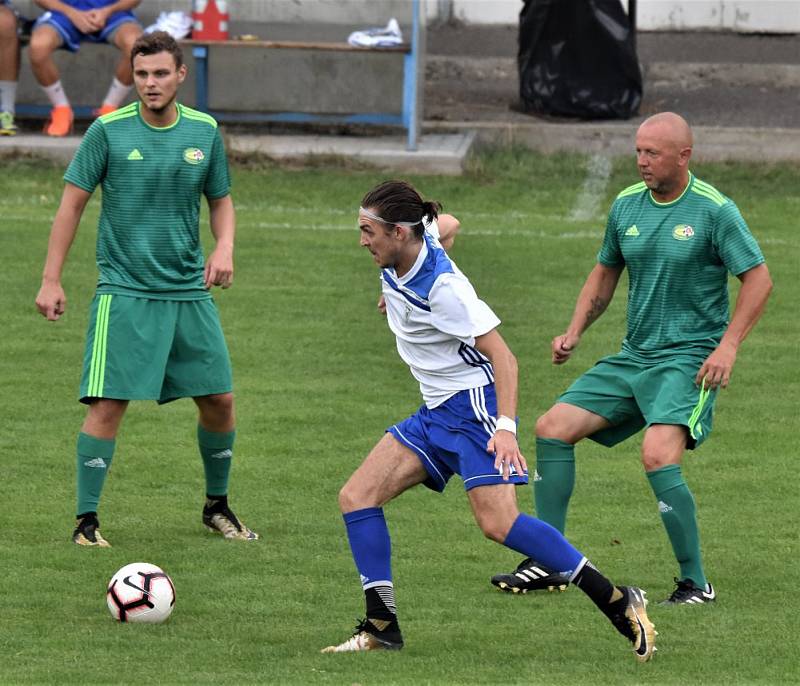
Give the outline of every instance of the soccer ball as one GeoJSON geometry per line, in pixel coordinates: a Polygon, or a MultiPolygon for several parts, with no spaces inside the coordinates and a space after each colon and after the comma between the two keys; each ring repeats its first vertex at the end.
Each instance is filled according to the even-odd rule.
{"type": "Polygon", "coordinates": [[[112,616],[121,622],[162,623],[169,617],[175,604],[175,590],[171,579],[162,569],[155,565],[138,561],[122,567],[110,580],[107,590],[107,604],[112,616]]]}

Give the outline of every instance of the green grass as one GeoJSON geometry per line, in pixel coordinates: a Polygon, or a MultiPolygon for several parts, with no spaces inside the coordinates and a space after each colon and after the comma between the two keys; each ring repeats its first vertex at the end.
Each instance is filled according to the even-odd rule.
{"type": "MultiPolygon", "coordinates": [[[[363,193],[386,174],[321,166],[306,171],[251,165],[234,170],[238,225],[236,285],[217,297],[234,364],[239,424],[231,503],[264,540],[252,545],[229,544],[206,533],[198,521],[204,482],[194,440],[195,413],[192,402],[132,404],[123,426],[101,509],[103,529],[114,548],[88,551],[71,544],[75,437],[85,410],[76,401],[87,313],[96,275],[93,258],[98,201],[92,200],[63,276],[69,307],[60,323],[47,323],[33,308],[50,226],[61,192],[61,169],[37,163],[5,161],[0,178],[2,352],[3,535],[0,544],[0,683],[174,683],[379,684],[402,683],[671,684],[797,683],[793,569],[798,553],[796,462],[798,301],[798,166],[727,165],[697,167],[696,173],[735,199],[761,242],[776,285],[767,313],[740,352],[731,388],[719,399],[713,438],[686,461],[685,472],[697,500],[707,569],[720,594],[717,607],[651,609],[661,635],[656,660],[638,666],[622,640],[577,589],[558,596],[510,597],[494,592],[487,578],[516,564],[518,556],[481,538],[457,479],[442,497],[417,488],[386,508],[394,546],[394,574],[407,648],[398,654],[320,656],[319,648],[345,638],[363,603],[337,507],[337,490],[389,424],[411,413],[420,403],[417,386],[398,358],[384,320],[376,313],[377,275],[369,255],[358,247],[355,210],[363,193]],[[178,602],[170,622],[158,627],[114,624],[105,607],[104,586],[117,568],[136,560],[158,563],[173,576],[178,602]]],[[[501,330],[520,361],[522,447],[533,461],[532,423],[569,381],[600,356],[618,349],[624,326],[624,283],[617,299],[585,339],[573,362],[558,369],[549,364],[549,341],[568,321],[578,291],[595,258],[613,192],[637,180],[631,159],[618,161],[596,216],[582,222],[569,219],[585,176],[586,159],[579,156],[542,157],[518,149],[483,153],[464,178],[416,177],[409,179],[463,220],[453,257],[504,321],[501,330]]],[[[669,594],[677,569],[633,440],[611,450],[582,444],[567,534],[612,579],[643,585],[655,601],[669,594]]],[[[521,506],[531,509],[530,488],[519,489],[521,506]]]]}

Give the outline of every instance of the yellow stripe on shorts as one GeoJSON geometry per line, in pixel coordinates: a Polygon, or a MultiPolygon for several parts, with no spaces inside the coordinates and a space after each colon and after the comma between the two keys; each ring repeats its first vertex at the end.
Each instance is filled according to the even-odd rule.
{"type": "Polygon", "coordinates": [[[99,295],[99,301],[97,310],[89,379],[87,395],[91,397],[102,397],[103,389],[106,358],[109,315],[111,300],[113,296],[109,294],[99,295]]]}
{"type": "MultiPolygon", "coordinates": [[[[703,378],[698,401],[688,421],[691,437],[696,440],[698,437],[696,431],[698,427],[700,415],[701,415],[704,407],[711,393],[711,389],[705,387],[705,377],[703,378]]],[[[699,432],[703,432],[701,428],[699,432]]]]}

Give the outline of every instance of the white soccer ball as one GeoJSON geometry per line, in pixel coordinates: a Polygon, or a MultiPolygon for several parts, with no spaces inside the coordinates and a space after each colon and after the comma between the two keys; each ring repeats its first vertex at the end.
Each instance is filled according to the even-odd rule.
{"type": "Polygon", "coordinates": [[[135,562],[122,567],[110,580],[107,591],[107,604],[113,618],[122,622],[162,623],[171,615],[175,602],[175,590],[171,579],[162,569],[155,565],[142,562],[135,562]]]}

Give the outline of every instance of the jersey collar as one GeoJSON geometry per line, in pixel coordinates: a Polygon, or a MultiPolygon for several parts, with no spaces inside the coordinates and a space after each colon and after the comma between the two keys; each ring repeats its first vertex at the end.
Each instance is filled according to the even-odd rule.
{"type": "Polygon", "coordinates": [[[423,236],[421,249],[412,267],[406,274],[401,277],[398,276],[394,267],[390,268],[390,273],[395,280],[400,284],[405,284],[414,278],[420,270],[426,259],[428,254],[428,249],[427,242],[423,236]]]}
{"type": "Polygon", "coordinates": [[[649,189],[647,195],[652,204],[653,204],[657,207],[663,208],[671,206],[681,201],[687,193],[694,183],[695,178],[692,172],[689,170],[689,179],[687,184],[682,193],[678,197],[671,201],[663,203],[656,201],[649,189]]]}
{"type": "Polygon", "coordinates": [[[150,124],[145,120],[141,113],[141,109],[142,105],[141,101],[137,101],[137,113],[141,122],[149,129],[153,131],[167,131],[175,127],[181,121],[182,115],[182,106],[177,101],[175,102],[177,114],[175,121],[170,125],[162,127],[157,127],[150,124]]]}

